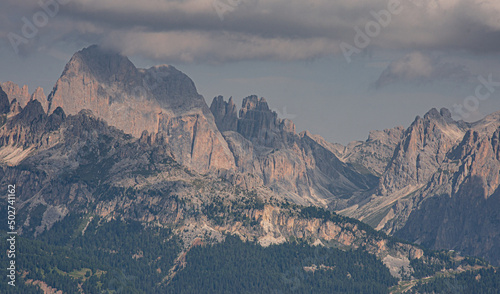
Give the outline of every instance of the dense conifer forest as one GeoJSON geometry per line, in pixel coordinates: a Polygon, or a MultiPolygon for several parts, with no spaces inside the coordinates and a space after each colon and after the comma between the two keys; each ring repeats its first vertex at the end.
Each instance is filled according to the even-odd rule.
{"type": "MultiPolygon", "coordinates": [[[[389,289],[399,283],[379,259],[363,250],[344,250],[309,245],[300,239],[282,244],[263,247],[251,240],[243,243],[238,236],[227,236],[223,243],[211,243],[204,240],[189,250],[177,265],[181,264],[174,276],[169,274],[182,250],[182,242],[167,228],[145,227],[139,222],[123,220],[105,221],[97,217],[92,218],[81,215],[70,215],[62,222],[56,223],[52,229],[37,236],[22,237],[17,239],[18,250],[16,261],[18,274],[15,288],[4,283],[0,284],[0,293],[43,293],[36,284],[42,283],[66,293],[307,293],[389,293],[389,289]]],[[[410,293],[496,293],[494,289],[500,289],[500,274],[493,268],[472,272],[468,271],[449,277],[436,277],[429,280],[423,279],[434,274],[444,268],[455,267],[445,253],[429,252],[430,258],[443,260],[439,266],[420,261],[413,261],[412,265],[416,270],[412,275],[421,280],[415,284],[410,293]],[[452,292],[457,289],[462,292],[452,292]]],[[[2,254],[0,262],[7,264],[7,256],[2,254]]],[[[305,209],[304,213],[319,213],[305,209]]]]}

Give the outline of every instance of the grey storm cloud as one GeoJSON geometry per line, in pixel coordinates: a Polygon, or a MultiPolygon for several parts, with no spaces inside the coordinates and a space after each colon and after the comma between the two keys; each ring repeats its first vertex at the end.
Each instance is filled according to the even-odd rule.
{"type": "MultiPolygon", "coordinates": [[[[22,36],[23,17],[31,21],[36,12],[42,10],[40,3],[64,1],[64,5],[59,5],[59,10],[40,31],[38,35],[19,45],[21,49],[30,50],[55,42],[94,42],[120,50],[125,54],[140,54],[148,57],[172,61],[193,62],[219,62],[260,59],[295,60],[307,59],[343,53],[339,45],[343,42],[352,44],[356,33],[355,27],[363,28],[367,22],[374,20],[373,14],[387,8],[389,3],[396,0],[341,0],[337,1],[325,0],[306,1],[300,0],[144,0],[140,1],[124,0],[43,0],[39,1],[23,0],[4,0],[0,5],[0,38],[9,46],[8,34],[12,33],[22,36]]],[[[381,30],[380,34],[372,38],[370,45],[373,49],[380,48],[426,50],[467,50],[475,52],[500,52],[500,1],[492,0],[401,0],[402,13],[392,16],[390,23],[381,30]]]]}
{"type": "Polygon", "coordinates": [[[375,88],[381,88],[388,85],[398,83],[423,84],[436,82],[437,81],[444,81],[465,82],[473,76],[471,72],[463,65],[442,61],[441,58],[428,55],[418,52],[413,52],[391,62],[387,67],[380,75],[378,79],[375,83],[375,88]]]}

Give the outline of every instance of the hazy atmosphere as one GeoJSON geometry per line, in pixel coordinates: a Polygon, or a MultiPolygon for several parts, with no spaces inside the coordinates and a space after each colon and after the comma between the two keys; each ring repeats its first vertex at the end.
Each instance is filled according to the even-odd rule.
{"type": "Polygon", "coordinates": [[[120,0],[3,0],[0,7],[0,185],[4,190],[0,207],[4,254],[0,254],[4,282],[0,284],[1,294],[80,293],[158,293],[187,294],[246,293],[389,294],[500,293],[500,0],[491,0],[120,0]]]}
{"type": "Polygon", "coordinates": [[[364,140],[370,130],[409,124],[416,115],[422,115],[432,108],[449,107],[455,119],[476,120],[500,108],[500,2],[491,0],[369,0],[313,1],[279,0],[261,1],[257,0],[119,1],[69,0],[49,1],[5,0],[0,5],[0,59],[3,63],[0,69],[0,80],[29,85],[30,92],[40,85],[48,95],[72,53],[92,44],[113,48],[128,56],[137,67],[148,67],[158,64],[171,64],[191,77],[208,104],[216,95],[233,96],[239,107],[243,98],[253,94],[264,97],[280,116],[293,119],[299,131],[308,130],[320,134],[330,141],[346,144],[352,140],[364,140]]]}

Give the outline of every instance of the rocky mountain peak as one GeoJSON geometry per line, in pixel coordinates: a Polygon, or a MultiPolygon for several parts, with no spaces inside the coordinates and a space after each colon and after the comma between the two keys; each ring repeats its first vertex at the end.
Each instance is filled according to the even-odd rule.
{"type": "Polygon", "coordinates": [[[27,104],[15,118],[15,120],[21,121],[25,123],[26,124],[30,124],[34,121],[36,120],[43,119],[47,116],[41,104],[38,100],[32,100],[27,104]]]}
{"type": "Polygon", "coordinates": [[[94,77],[100,82],[110,83],[117,82],[122,82],[126,85],[132,81],[138,79],[138,72],[136,68],[128,58],[114,51],[95,45],[93,45],[74,54],[63,72],[63,76],[85,72],[94,77]]]}
{"type": "Polygon", "coordinates": [[[264,111],[270,111],[269,107],[265,98],[261,97],[260,100],[257,95],[252,95],[243,99],[242,105],[242,109],[240,111],[240,117],[243,117],[245,112],[253,110],[264,111]]]}
{"type": "Polygon", "coordinates": [[[435,108],[433,108],[427,112],[424,116],[425,119],[438,119],[442,118],[441,113],[435,108]]]}
{"type": "Polygon", "coordinates": [[[66,115],[63,110],[63,109],[59,107],[54,110],[54,111],[48,118],[48,130],[51,131],[56,130],[66,119],[66,115]]]}
{"type": "Polygon", "coordinates": [[[151,93],[154,99],[163,106],[175,111],[185,112],[192,108],[201,109],[207,114],[209,114],[208,108],[202,96],[198,94],[195,84],[187,75],[170,65],[159,65],[146,69],[138,69],[142,76],[142,88],[151,93]]]}
{"type": "Polygon", "coordinates": [[[450,152],[449,156],[450,160],[459,160],[465,158],[471,154],[473,152],[479,148],[478,144],[479,144],[481,140],[480,135],[477,131],[472,130],[468,130],[465,134],[462,140],[458,146],[456,146],[452,152],[450,152]]]}
{"type": "MultiPolygon", "coordinates": [[[[108,49],[93,45],[74,54],[66,66],[59,80],[49,98],[51,104],[50,109],[52,110],[60,106],[70,113],[75,114],[81,109],[79,105],[75,107],[72,102],[62,98],[63,95],[71,95],[80,99],[76,103],[88,101],[82,101],[90,98],[91,102],[101,104],[101,109],[105,104],[122,103],[128,99],[139,100],[144,100],[149,104],[169,109],[170,111],[183,113],[194,108],[201,109],[206,115],[212,116],[202,96],[198,94],[194,82],[186,75],[171,65],[159,65],[146,69],[138,69],[127,57],[108,49]],[[68,88],[70,82],[75,89],[75,83],[79,87],[89,88],[86,95],[82,97],[81,93],[64,93],[68,88]]],[[[139,136],[144,129],[137,129],[132,132],[135,136],[139,136]]],[[[93,110],[98,117],[106,109],[98,111],[93,110]]],[[[150,132],[155,132],[155,129],[146,129],[150,132]]]]}
{"type": "Polygon", "coordinates": [[[7,95],[3,90],[1,86],[0,88],[0,114],[4,114],[8,113],[10,109],[10,105],[9,100],[7,95]]]}
{"type": "Polygon", "coordinates": [[[43,88],[39,87],[32,93],[30,100],[30,101],[35,100],[39,101],[41,104],[45,112],[48,112],[48,102],[47,97],[44,92],[43,88]]]}
{"type": "Polygon", "coordinates": [[[122,109],[118,112],[119,105],[125,102],[134,88],[141,85],[139,72],[127,58],[119,54],[94,45],[75,53],[66,65],[62,74],[48,97],[49,102],[48,113],[52,112],[58,107],[63,108],[66,113],[76,115],[81,109],[91,109],[98,117],[108,120],[110,124],[122,129],[126,132],[134,134],[142,132],[142,128],[147,128],[146,123],[142,121],[139,114],[134,110],[132,105],[122,105],[122,109]],[[141,130],[135,130],[135,128],[141,128],[141,130]]]}
{"type": "Polygon", "coordinates": [[[255,144],[270,147],[280,147],[286,139],[287,134],[295,135],[295,125],[291,120],[279,118],[277,113],[271,110],[266,100],[255,95],[251,95],[243,99],[242,103],[242,107],[239,111],[239,118],[237,115],[237,109],[231,97],[227,103],[222,96],[215,97],[210,108],[214,116],[218,127],[221,132],[230,131],[236,131],[245,138],[251,141],[255,144]]]}
{"type": "Polygon", "coordinates": [[[259,98],[254,95],[243,99],[242,107],[239,112],[239,119],[237,129],[238,133],[242,134],[246,138],[251,140],[253,139],[261,145],[268,145],[273,136],[273,132],[279,132],[279,122],[277,113],[270,110],[265,98],[259,98]]]}
{"type": "Polygon", "coordinates": [[[423,119],[426,120],[434,120],[439,122],[442,124],[452,124],[456,122],[452,119],[452,115],[450,111],[446,108],[441,108],[439,111],[435,108],[433,108],[425,114],[423,119]]]}
{"type": "Polygon", "coordinates": [[[222,136],[218,131],[213,117],[202,96],[198,94],[193,81],[183,73],[171,66],[165,65],[154,66],[148,69],[137,69],[128,58],[116,52],[94,45],[75,53],[66,66],[49,97],[49,114],[60,106],[67,115],[75,115],[85,109],[91,110],[95,116],[137,138],[145,131],[153,136],[162,133],[166,144],[171,145],[173,154],[178,162],[201,171],[206,171],[212,168],[229,169],[234,166],[234,158],[222,136]]]}
{"type": "Polygon", "coordinates": [[[379,176],[383,174],[387,166],[393,157],[395,148],[400,142],[406,129],[401,126],[390,129],[386,129],[382,131],[376,130],[370,131],[367,141],[355,141],[351,142],[345,147],[331,145],[337,150],[337,154],[341,157],[343,161],[360,166],[362,166],[375,175],[379,176]]]}
{"type": "Polygon", "coordinates": [[[375,142],[377,141],[385,143],[397,144],[400,141],[403,134],[405,130],[403,126],[399,126],[391,129],[386,129],[382,131],[377,130],[371,131],[370,130],[368,138],[365,142],[375,142]]]}
{"type": "Polygon", "coordinates": [[[21,107],[25,107],[29,101],[37,99],[41,103],[44,110],[46,113],[48,110],[48,104],[47,97],[44,93],[43,88],[37,87],[35,91],[30,95],[29,90],[27,85],[20,87],[16,84],[10,81],[1,84],[2,89],[6,94],[11,105],[15,105],[16,103],[21,107]]]}
{"type": "Polygon", "coordinates": [[[9,100],[9,102],[12,102],[15,98],[22,108],[23,107],[29,102],[30,98],[28,87],[27,85],[20,87],[16,84],[10,81],[1,84],[1,86],[3,90],[7,95],[9,100]]]}
{"type": "Polygon", "coordinates": [[[19,103],[18,103],[16,99],[15,99],[11,101],[10,106],[10,114],[14,116],[21,112],[22,108],[19,103]]]}
{"type": "Polygon", "coordinates": [[[452,118],[452,114],[450,110],[446,108],[441,108],[440,111],[441,116],[445,118],[450,119],[452,118]]]}
{"type": "Polygon", "coordinates": [[[470,124],[471,128],[476,131],[480,133],[492,133],[496,131],[500,126],[500,111],[497,111],[486,116],[482,119],[476,122],[470,124]]]}
{"type": "Polygon", "coordinates": [[[396,148],[392,159],[388,166],[379,186],[381,194],[389,194],[409,186],[417,188],[427,182],[436,171],[445,158],[447,153],[462,139],[465,134],[465,123],[461,122],[457,122],[452,119],[449,110],[443,108],[440,112],[434,108],[427,112],[422,119],[419,115],[405,132],[401,141],[396,148]]]}
{"type": "Polygon", "coordinates": [[[38,100],[40,101],[46,98],[44,92],[43,88],[39,87],[37,87],[35,91],[32,93],[30,101],[31,100],[38,100]]]}
{"type": "Polygon", "coordinates": [[[230,131],[237,131],[237,120],[238,122],[237,108],[231,96],[228,102],[224,101],[223,96],[219,96],[214,98],[210,107],[211,112],[214,116],[216,124],[218,128],[221,132],[230,131]]]}

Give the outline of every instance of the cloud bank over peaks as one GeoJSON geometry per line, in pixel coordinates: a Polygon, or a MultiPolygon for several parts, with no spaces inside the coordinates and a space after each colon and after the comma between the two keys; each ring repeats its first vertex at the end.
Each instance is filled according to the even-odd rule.
{"type": "MultiPolygon", "coordinates": [[[[119,49],[125,54],[137,54],[167,62],[189,62],[214,63],[244,60],[301,60],[342,54],[340,46],[341,42],[353,43],[356,33],[355,27],[364,28],[367,23],[375,20],[374,14],[388,7],[390,3],[399,1],[402,10],[400,14],[392,16],[390,21],[370,43],[370,50],[383,49],[406,50],[410,48],[419,51],[433,50],[444,51],[463,50],[482,53],[500,52],[500,0],[346,0],[333,1],[327,0],[304,1],[300,0],[165,0],[161,1],[153,0],[134,1],[130,0],[44,0],[40,3],[64,1],[69,3],[60,6],[58,11],[29,43],[20,45],[26,52],[54,42],[81,42],[98,43],[119,49]]],[[[0,35],[5,43],[10,32],[22,35],[23,17],[32,22],[36,12],[44,10],[38,1],[25,0],[4,0],[0,5],[2,15],[0,35]]]]}
{"type": "Polygon", "coordinates": [[[374,84],[375,88],[381,88],[393,84],[401,83],[414,84],[427,84],[439,81],[465,82],[473,76],[468,69],[462,65],[443,61],[442,58],[418,52],[413,52],[391,62],[383,71],[377,80],[374,84]]]}

